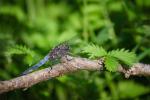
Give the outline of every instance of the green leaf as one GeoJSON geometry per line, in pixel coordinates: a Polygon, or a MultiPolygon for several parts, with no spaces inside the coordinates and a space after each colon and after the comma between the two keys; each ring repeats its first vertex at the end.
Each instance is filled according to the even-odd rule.
{"type": "Polygon", "coordinates": [[[8,48],[8,49],[5,53],[5,55],[10,63],[11,61],[11,56],[15,54],[19,55],[26,54],[25,60],[30,66],[32,64],[34,55],[35,55],[35,52],[34,52],[25,46],[19,45],[15,45],[15,46],[8,48]]]}
{"type": "Polygon", "coordinates": [[[104,48],[98,46],[93,44],[89,44],[91,45],[87,45],[83,50],[83,53],[86,53],[91,57],[89,58],[102,57],[106,55],[107,55],[107,53],[104,48]]]}
{"type": "Polygon", "coordinates": [[[118,85],[119,92],[122,99],[129,98],[135,98],[136,97],[150,92],[150,91],[149,87],[144,86],[140,84],[132,82],[133,81],[123,81],[125,82],[120,82],[118,85]]]}
{"type": "Polygon", "coordinates": [[[32,56],[34,55],[34,52],[25,46],[19,45],[15,45],[15,46],[8,48],[8,50],[4,53],[7,55],[20,54],[28,54],[32,56]]]}
{"type": "Polygon", "coordinates": [[[108,55],[105,59],[105,63],[104,63],[107,70],[110,71],[114,72],[118,70],[117,69],[119,65],[119,63],[117,59],[113,57],[109,56],[108,55]]]}
{"type": "Polygon", "coordinates": [[[130,66],[134,63],[136,62],[136,56],[134,52],[130,52],[127,50],[123,49],[119,50],[120,49],[116,50],[113,50],[109,52],[108,51],[108,55],[116,58],[126,64],[130,66]]]}
{"type": "Polygon", "coordinates": [[[30,67],[33,63],[34,61],[35,60],[33,56],[29,55],[26,55],[24,59],[24,62],[28,64],[30,67]]]}

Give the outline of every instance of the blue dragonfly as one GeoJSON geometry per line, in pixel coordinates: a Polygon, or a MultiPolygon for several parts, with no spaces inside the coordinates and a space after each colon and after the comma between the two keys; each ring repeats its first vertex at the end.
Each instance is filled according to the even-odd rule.
{"type": "Polygon", "coordinates": [[[68,54],[70,49],[69,45],[65,42],[62,43],[54,47],[45,57],[36,64],[24,71],[21,75],[25,75],[32,72],[33,71],[37,69],[41,66],[45,64],[46,62],[50,60],[51,61],[53,61],[64,56],[68,54]]]}

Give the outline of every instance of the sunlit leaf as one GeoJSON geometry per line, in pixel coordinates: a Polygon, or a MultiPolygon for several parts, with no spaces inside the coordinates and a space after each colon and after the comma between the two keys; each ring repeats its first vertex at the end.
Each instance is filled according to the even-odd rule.
{"type": "Polygon", "coordinates": [[[86,53],[91,57],[89,58],[100,57],[107,55],[107,53],[104,48],[98,46],[93,44],[89,45],[88,44],[85,48],[84,46],[83,53],[86,53]]]}
{"type": "Polygon", "coordinates": [[[112,71],[113,72],[117,71],[117,69],[119,65],[119,63],[117,59],[113,57],[109,56],[108,55],[105,59],[105,66],[108,71],[112,71]]]}
{"type": "Polygon", "coordinates": [[[120,49],[116,50],[113,50],[108,53],[108,55],[116,58],[128,65],[131,66],[132,64],[136,62],[136,54],[133,52],[128,52],[130,51],[123,49],[118,50],[120,49]]]}

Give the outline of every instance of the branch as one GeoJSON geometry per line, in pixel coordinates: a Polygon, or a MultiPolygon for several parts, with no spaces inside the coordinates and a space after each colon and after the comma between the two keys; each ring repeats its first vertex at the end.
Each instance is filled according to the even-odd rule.
{"type": "MultiPolygon", "coordinates": [[[[103,63],[104,63],[103,59],[95,60],[91,60],[84,58],[68,56],[66,56],[61,58],[61,63],[55,65],[51,67],[40,70],[26,75],[22,76],[9,80],[4,81],[0,81],[0,93],[2,93],[10,91],[17,89],[29,88],[30,87],[40,82],[48,80],[48,79],[56,77],[69,73],[81,70],[87,70],[91,71],[91,70],[95,71],[102,70],[103,68],[103,63]]],[[[142,63],[136,63],[138,64],[134,64],[132,68],[127,70],[120,65],[118,69],[118,72],[124,73],[126,78],[127,78],[132,75],[141,76],[141,75],[146,76],[150,76],[150,65],[140,64],[142,63]]]]}

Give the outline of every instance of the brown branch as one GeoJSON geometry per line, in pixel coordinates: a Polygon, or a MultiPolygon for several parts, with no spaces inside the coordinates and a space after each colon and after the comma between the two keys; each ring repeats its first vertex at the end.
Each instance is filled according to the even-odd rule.
{"type": "MultiPolygon", "coordinates": [[[[76,57],[66,56],[61,59],[61,63],[54,65],[54,66],[40,70],[27,75],[22,76],[9,80],[4,81],[0,81],[0,93],[2,93],[17,89],[24,88],[28,88],[40,82],[45,81],[51,78],[56,77],[69,73],[81,70],[98,70],[103,69],[103,63],[104,63],[103,59],[95,60],[91,60],[84,58],[76,57]]],[[[138,75],[150,76],[150,65],[140,64],[142,63],[136,63],[131,69],[127,70],[126,70],[120,65],[118,69],[119,72],[124,73],[126,77],[128,77],[132,75],[135,75],[140,76],[138,75]]]]}

